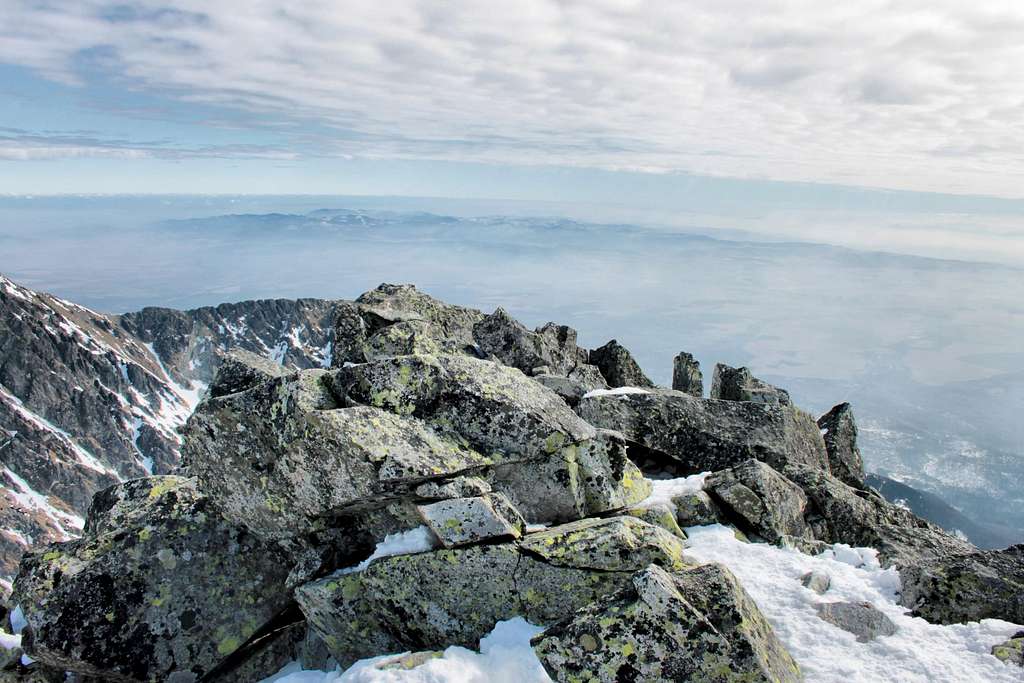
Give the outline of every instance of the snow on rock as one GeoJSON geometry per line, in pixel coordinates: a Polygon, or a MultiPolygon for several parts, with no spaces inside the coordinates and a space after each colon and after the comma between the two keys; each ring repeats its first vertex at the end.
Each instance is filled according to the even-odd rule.
{"type": "Polygon", "coordinates": [[[361,660],[345,671],[303,671],[295,662],[261,683],[547,683],[551,681],[530,645],[530,639],[542,631],[541,627],[534,626],[520,617],[498,622],[490,634],[481,639],[478,652],[455,646],[447,648],[442,655],[413,668],[380,669],[379,665],[395,656],[391,655],[361,660]]]}
{"type": "Polygon", "coordinates": [[[336,574],[348,574],[362,571],[374,560],[385,557],[425,552],[435,549],[439,545],[437,539],[427,526],[421,526],[402,532],[387,535],[376,547],[372,554],[357,565],[339,570],[336,574]]]}
{"type": "Polygon", "coordinates": [[[648,508],[663,504],[672,505],[672,499],[683,494],[694,493],[702,490],[706,479],[712,472],[705,472],[681,478],[665,479],[647,479],[648,483],[652,486],[652,493],[635,507],[648,508]]]}
{"type": "Polygon", "coordinates": [[[934,681],[953,683],[998,682],[1021,683],[1021,670],[1006,666],[989,653],[992,646],[1011,636],[1023,627],[995,619],[947,626],[935,625],[908,615],[908,610],[895,602],[899,579],[896,569],[879,569],[875,551],[838,545],[816,557],[770,545],[740,542],[729,527],[715,525],[685,529],[689,537],[688,557],[700,562],[720,562],[733,571],[771,623],[781,641],[801,667],[808,683],[874,683],[880,681],[898,681],[902,683],[926,683],[934,681]],[[834,601],[867,601],[887,615],[898,627],[896,634],[860,644],[853,635],[821,620],[816,613],[815,604],[834,601]],[[821,596],[801,585],[800,577],[813,569],[831,576],[831,588],[821,596]]]}
{"type": "Polygon", "coordinates": [[[597,389],[589,391],[582,398],[588,398],[604,396],[622,396],[632,394],[647,394],[651,391],[637,387],[619,387],[611,389],[597,389]]]}

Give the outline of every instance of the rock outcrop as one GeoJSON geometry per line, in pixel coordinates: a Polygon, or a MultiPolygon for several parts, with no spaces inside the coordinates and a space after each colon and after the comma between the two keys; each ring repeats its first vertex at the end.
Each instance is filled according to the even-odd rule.
{"type": "Polygon", "coordinates": [[[852,487],[864,488],[864,473],[862,456],[857,444],[857,429],[850,403],[843,403],[834,407],[827,413],[818,419],[817,424],[822,429],[832,475],[852,487]]]}
{"type": "MultiPolygon", "coordinates": [[[[209,386],[183,431],[181,476],[123,469],[80,448],[73,436],[39,417],[4,388],[7,414],[49,435],[53,458],[74,458],[97,492],[85,519],[55,501],[40,512],[67,540],[25,554],[13,590],[27,622],[21,645],[37,666],[17,675],[40,677],[59,670],[103,680],[192,682],[260,679],[291,659],[323,666],[331,656],[344,666],[364,657],[411,652],[376,663],[382,669],[421,664],[449,645],[473,646],[500,621],[520,616],[546,629],[532,643],[546,670],[557,681],[687,680],[797,681],[801,673],[737,578],[719,564],[695,565],[686,555],[684,526],[729,523],[739,537],[820,553],[830,542],[878,548],[881,561],[901,568],[904,603],[925,618],[942,623],[990,617],[1024,621],[1024,546],[985,553],[890,503],[864,484],[852,415],[844,403],[818,422],[792,404],[786,392],[720,365],[711,399],[702,399],[693,358],[677,357],[679,391],[653,387],[625,349],[613,342],[590,353],[577,345],[575,330],[550,323],[531,331],[500,310],[490,315],[438,301],[409,285],[383,285],[351,302],[334,302],[328,312],[309,302],[271,302],[251,319],[261,334],[274,327],[267,315],[319,311],[320,356],[294,345],[271,354],[195,339],[196,325],[227,324],[220,308],[190,315],[156,309],[91,323],[124,343],[93,370],[123,366],[132,387],[154,380],[151,397],[189,380],[186,367],[209,386]],[[655,490],[636,462],[653,472],[703,473],[703,491],[689,482],[655,490]],[[147,345],[159,324],[168,327],[154,356],[147,345]]],[[[866,639],[892,632],[885,615],[860,604],[824,603],[821,617],[866,639]]],[[[811,574],[801,580],[813,591],[828,591],[828,578],[811,574]]],[[[12,487],[30,486],[6,460],[4,473],[12,487]]]]}
{"type": "Polygon", "coordinates": [[[672,390],[680,391],[699,398],[703,396],[703,378],[699,363],[690,353],[680,352],[673,360],[672,390]]]}

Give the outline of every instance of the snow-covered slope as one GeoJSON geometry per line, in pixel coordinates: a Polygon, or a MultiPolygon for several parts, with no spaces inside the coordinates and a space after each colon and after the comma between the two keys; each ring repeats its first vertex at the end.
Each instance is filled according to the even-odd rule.
{"type": "Polygon", "coordinates": [[[117,481],[169,471],[179,463],[179,432],[216,369],[218,352],[241,347],[297,368],[330,364],[333,302],[314,300],[253,301],[185,311],[152,308],[120,316],[104,314],[19,285],[0,275],[0,590],[5,589],[23,550],[30,545],[76,536],[93,493],[117,481]]]}

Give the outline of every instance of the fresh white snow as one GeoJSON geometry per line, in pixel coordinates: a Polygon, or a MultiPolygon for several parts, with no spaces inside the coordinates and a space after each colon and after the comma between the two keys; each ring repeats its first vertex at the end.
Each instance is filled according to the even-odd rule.
{"type": "Polygon", "coordinates": [[[705,480],[712,472],[704,472],[682,478],[666,479],[647,479],[652,487],[652,493],[637,505],[637,507],[644,508],[652,507],[663,504],[672,505],[672,498],[689,493],[695,493],[703,489],[705,480]]]}
{"type": "Polygon", "coordinates": [[[999,620],[944,626],[909,616],[906,609],[896,603],[899,578],[896,569],[880,569],[875,550],[838,545],[816,557],[766,544],[750,544],[737,540],[732,530],[721,525],[687,528],[690,546],[686,555],[702,562],[720,562],[732,570],[772,624],[781,641],[801,667],[808,683],[876,683],[884,680],[905,683],[964,683],[991,682],[1022,683],[1021,669],[1007,666],[990,654],[991,647],[1010,637],[1023,627],[999,620]],[[854,635],[818,619],[814,604],[833,601],[867,601],[886,614],[899,628],[896,634],[860,644],[854,635]],[[800,585],[800,576],[815,569],[831,576],[831,588],[822,596],[800,585]]]}
{"type": "Polygon", "coordinates": [[[547,683],[551,681],[544,671],[530,645],[530,639],[544,630],[518,617],[510,620],[498,622],[490,634],[481,639],[478,652],[455,646],[446,649],[442,656],[412,669],[377,669],[376,665],[393,657],[389,655],[359,661],[343,672],[304,671],[295,663],[288,665],[276,675],[266,679],[261,683],[547,683]]]}
{"type": "Polygon", "coordinates": [[[623,396],[631,394],[646,394],[650,393],[648,390],[637,387],[619,387],[612,389],[598,389],[592,390],[584,394],[583,398],[587,398],[605,396],[623,396]]]}
{"type": "Polygon", "coordinates": [[[348,574],[362,571],[372,562],[377,559],[391,556],[413,554],[429,551],[437,547],[437,539],[428,527],[422,525],[410,530],[388,535],[378,544],[372,554],[357,565],[339,570],[335,574],[348,574]]]}

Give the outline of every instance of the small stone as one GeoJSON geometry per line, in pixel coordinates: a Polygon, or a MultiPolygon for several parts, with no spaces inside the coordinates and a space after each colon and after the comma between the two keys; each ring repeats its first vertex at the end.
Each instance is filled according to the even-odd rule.
{"type": "Polygon", "coordinates": [[[868,602],[832,602],[816,604],[816,610],[821,619],[857,636],[858,642],[867,642],[877,637],[893,635],[897,630],[895,624],[883,613],[868,602]]]}
{"type": "Polygon", "coordinates": [[[803,575],[800,580],[803,586],[819,594],[824,594],[830,588],[831,580],[829,575],[819,571],[812,571],[803,575]]]}
{"type": "Polygon", "coordinates": [[[721,521],[722,513],[718,506],[704,490],[685,494],[673,498],[672,502],[676,508],[676,518],[680,527],[686,527],[716,524],[721,521]]]}
{"type": "Polygon", "coordinates": [[[1017,633],[1011,638],[1004,642],[993,647],[991,653],[1006,664],[1014,664],[1024,668],[1024,631],[1017,633]]]}

